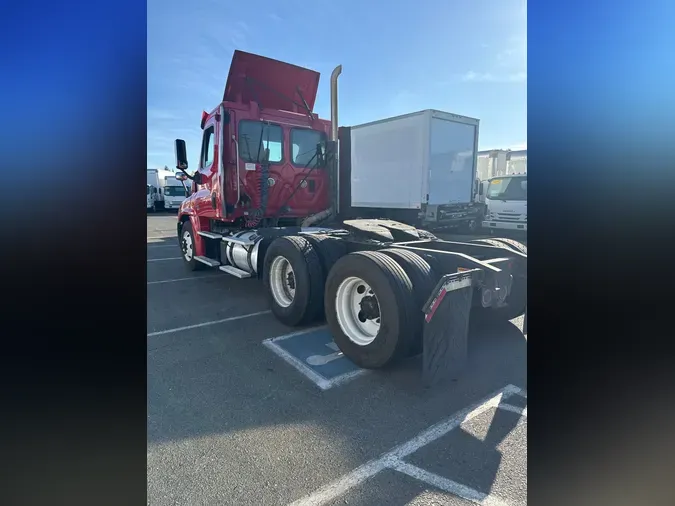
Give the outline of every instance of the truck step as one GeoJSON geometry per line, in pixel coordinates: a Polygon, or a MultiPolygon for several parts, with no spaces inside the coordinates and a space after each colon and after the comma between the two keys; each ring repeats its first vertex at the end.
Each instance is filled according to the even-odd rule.
{"type": "Polygon", "coordinates": [[[251,277],[251,273],[245,271],[231,265],[224,265],[219,267],[220,270],[241,279],[247,278],[251,277]]]}
{"type": "Polygon", "coordinates": [[[220,234],[207,231],[198,231],[198,235],[211,239],[222,239],[223,236],[220,234]]]}
{"type": "Polygon", "coordinates": [[[225,236],[221,238],[223,241],[230,242],[244,246],[250,246],[254,244],[254,242],[249,240],[244,240],[236,237],[230,236],[225,236]]]}
{"type": "Polygon", "coordinates": [[[195,260],[207,265],[211,267],[216,267],[220,265],[220,262],[216,260],[203,256],[195,256],[194,258],[195,260]]]}

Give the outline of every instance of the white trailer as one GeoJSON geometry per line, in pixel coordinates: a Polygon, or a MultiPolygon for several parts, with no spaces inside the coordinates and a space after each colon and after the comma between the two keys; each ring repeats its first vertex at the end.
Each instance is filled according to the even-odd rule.
{"type": "Polygon", "coordinates": [[[426,110],[361,125],[341,128],[340,142],[348,136],[349,147],[341,151],[349,153],[348,160],[340,159],[341,170],[348,170],[349,176],[350,198],[347,204],[352,208],[377,210],[381,217],[384,211],[397,211],[384,214],[401,218],[405,212],[412,213],[426,226],[433,228],[460,226],[470,230],[478,228],[480,220],[473,198],[479,125],[480,120],[435,110],[426,110]]]}
{"type": "MultiPolygon", "coordinates": [[[[527,150],[519,150],[517,151],[510,151],[507,156],[506,167],[505,175],[519,174],[523,174],[527,172],[527,150]]],[[[495,174],[495,176],[501,175],[503,174],[495,174]]]]}

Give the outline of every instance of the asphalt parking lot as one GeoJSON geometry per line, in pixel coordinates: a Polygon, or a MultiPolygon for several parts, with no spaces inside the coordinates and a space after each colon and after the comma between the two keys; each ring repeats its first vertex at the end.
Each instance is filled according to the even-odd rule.
{"type": "Polygon", "coordinates": [[[420,380],[420,358],[413,358],[390,371],[352,374],[326,342],[300,358],[301,351],[323,335],[320,325],[281,340],[270,340],[298,332],[277,322],[268,311],[261,285],[256,279],[236,279],[213,269],[192,273],[183,266],[176,237],[176,214],[158,213],[147,217],[147,363],[148,375],[147,464],[149,505],[457,505],[525,505],[527,486],[527,339],[522,333],[522,319],[497,324],[471,323],[469,355],[470,367],[460,380],[442,388],[425,389],[420,380]],[[284,349],[306,365],[294,365],[269,343],[286,343],[284,349]],[[326,382],[322,384],[310,371],[320,371],[326,382]]]}

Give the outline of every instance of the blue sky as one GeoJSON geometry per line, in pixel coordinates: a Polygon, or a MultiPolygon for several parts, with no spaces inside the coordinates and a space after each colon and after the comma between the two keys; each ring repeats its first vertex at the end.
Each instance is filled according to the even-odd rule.
{"type": "Polygon", "coordinates": [[[340,125],[352,125],[429,108],[475,117],[481,119],[479,149],[520,148],[526,145],[527,122],[526,0],[423,0],[415,2],[367,0],[288,0],[281,2],[254,0],[239,2],[224,0],[202,0],[193,4],[176,0],[147,0],[148,30],[148,167],[174,166],[173,140],[180,137],[187,141],[190,166],[194,168],[198,158],[201,111],[214,109],[222,98],[233,50],[240,49],[320,71],[321,77],[315,110],[321,118],[329,118],[329,75],[337,64],[344,65],[339,83],[340,125]]]}

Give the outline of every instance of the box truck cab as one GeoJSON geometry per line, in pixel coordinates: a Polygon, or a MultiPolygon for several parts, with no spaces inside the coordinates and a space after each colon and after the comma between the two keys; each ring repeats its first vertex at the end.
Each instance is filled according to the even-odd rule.
{"type": "Polygon", "coordinates": [[[182,181],[176,179],[175,174],[170,175],[172,176],[167,176],[165,180],[164,193],[164,209],[177,210],[188,195],[189,190],[188,185],[184,185],[182,181]]]}
{"type": "Polygon", "coordinates": [[[486,214],[483,228],[527,231],[527,173],[524,174],[513,174],[506,176],[500,176],[490,179],[486,194],[486,214]]]}

